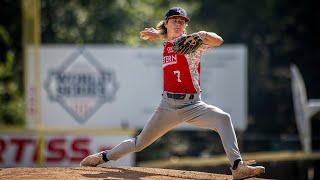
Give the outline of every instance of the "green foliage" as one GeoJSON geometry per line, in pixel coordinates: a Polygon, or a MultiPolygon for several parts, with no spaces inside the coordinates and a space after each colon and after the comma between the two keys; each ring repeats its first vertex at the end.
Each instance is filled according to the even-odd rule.
{"type": "MultiPolygon", "coordinates": [[[[157,23],[164,18],[164,14],[169,8],[178,4],[187,9],[190,13],[196,9],[200,3],[199,1],[165,1],[143,0],[112,0],[106,1],[102,0],[86,1],[77,0],[65,2],[66,1],[42,0],[42,35],[43,43],[95,43],[118,44],[133,46],[137,46],[143,43],[139,38],[139,32],[146,27],[156,26],[157,23]]],[[[150,45],[155,43],[146,43],[150,45]]]]}
{"type": "MultiPolygon", "coordinates": [[[[9,49],[5,49],[3,59],[0,59],[0,124],[9,125],[24,125],[24,100],[21,92],[18,87],[18,83],[15,77],[15,53],[9,49]]],[[[11,41],[9,34],[2,25],[0,27],[0,43],[3,47],[3,45],[9,46],[11,41]]]]}

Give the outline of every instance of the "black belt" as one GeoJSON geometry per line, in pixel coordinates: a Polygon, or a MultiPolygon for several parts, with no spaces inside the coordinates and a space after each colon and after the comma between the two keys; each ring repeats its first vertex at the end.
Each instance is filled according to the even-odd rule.
{"type": "MultiPolygon", "coordinates": [[[[184,100],[186,98],[187,94],[181,94],[169,93],[167,92],[166,94],[168,98],[170,98],[180,100],[184,100]]],[[[194,99],[194,95],[192,94],[190,94],[189,99],[190,100],[194,99]]]]}

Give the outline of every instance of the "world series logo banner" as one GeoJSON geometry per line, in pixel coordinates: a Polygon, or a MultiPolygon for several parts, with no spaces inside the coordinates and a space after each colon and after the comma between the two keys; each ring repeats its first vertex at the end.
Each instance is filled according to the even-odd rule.
{"type": "Polygon", "coordinates": [[[70,55],[59,67],[51,69],[48,73],[44,86],[48,94],[48,96],[51,101],[59,103],[74,119],[80,123],[83,123],[97,111],[104,103],[113,101],[118,88],[115,72],[111,69],[103,68],[95,58],[87,51],[83,48],[80,48],[70,55]]]}

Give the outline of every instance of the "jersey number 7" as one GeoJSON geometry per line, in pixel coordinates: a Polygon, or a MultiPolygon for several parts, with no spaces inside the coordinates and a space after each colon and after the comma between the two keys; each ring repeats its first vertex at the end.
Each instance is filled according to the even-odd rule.
{"type": "Polygon", "coordinates": [[[180,78],[180,71],[178,70],[173,71],[174,75],[178,78],[177,79],[178,82],[182,82],[180,78]]]}

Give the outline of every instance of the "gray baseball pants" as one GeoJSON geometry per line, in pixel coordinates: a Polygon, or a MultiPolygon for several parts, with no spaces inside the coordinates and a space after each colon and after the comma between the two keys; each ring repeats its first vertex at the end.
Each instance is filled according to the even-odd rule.
{"type": "Polygon", "coordinates": [[[231,167],[236,159],[241,159],[240,153],[233,125],[229,114],[214,106],[206,104],[201,99],[201,94],[196,94],[193,99],[189,99],[190,94],[187,94],[185,99],[179,100],[168,98],[166,92],[164,92],[162,100],[159,106],[153,114],[151,118],[142,131],[136,138],[129,139],[122,142],[106,153],[109,160],[116,160],[131,152],[139,152],[151,144],[170,130],[174,128],[178,125],[185,122],[197,127],[209,129],[216,131],[219,135],[222,141],[223,146],[231,165],[231,167]]]}

